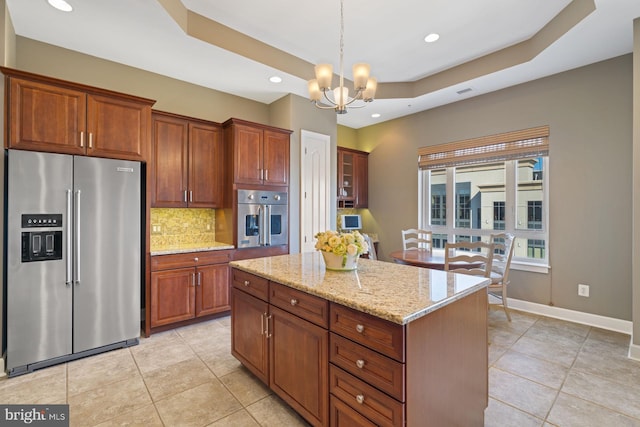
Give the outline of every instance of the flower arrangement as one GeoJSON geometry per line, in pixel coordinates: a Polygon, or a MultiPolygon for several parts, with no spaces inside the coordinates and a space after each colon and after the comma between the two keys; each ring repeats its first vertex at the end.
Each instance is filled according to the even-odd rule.
{"type": "Polygon", "coordinates": [[[356,258],[369,251],[369,247],[362,234],[356,231],[345,233],[340,233],[329,230],[328,231],[320,232],[314,236],[317,240],[315,247],[316,250],[323,252],[331,253],[342,257],[342,267],[345,267],[348,258],[356,258]]]}

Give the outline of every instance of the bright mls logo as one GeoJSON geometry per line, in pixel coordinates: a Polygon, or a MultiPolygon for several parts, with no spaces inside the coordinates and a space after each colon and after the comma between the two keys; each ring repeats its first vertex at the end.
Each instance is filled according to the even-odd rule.
{"type": "Polygon", "coordinates": [[[69,405],[0,405],[0,426],[20,426],[29,425],[43,427],[69,427],[69,405]]]}

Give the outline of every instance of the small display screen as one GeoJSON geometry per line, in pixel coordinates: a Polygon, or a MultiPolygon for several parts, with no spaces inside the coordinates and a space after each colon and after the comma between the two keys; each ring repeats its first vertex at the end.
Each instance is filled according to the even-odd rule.
{"type": "Polygon", "coordinates": [[[351,214],[353,215],[342,215],[342,229],[347,230],[357,230],[362,228],[361,221],[361,216],[356,214],[351,214]]]}

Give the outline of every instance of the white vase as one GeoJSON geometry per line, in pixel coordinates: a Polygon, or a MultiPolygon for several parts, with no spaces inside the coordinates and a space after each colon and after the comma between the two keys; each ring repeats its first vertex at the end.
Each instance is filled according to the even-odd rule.
{"type": "Polygon", "coordinates": [[[348,271],[357,269],[358,255],[348,255],[344,256],[335,254],[330,252],[321,251],[325,262],[326,269],[330,270],[343,271],[348,271]]]}

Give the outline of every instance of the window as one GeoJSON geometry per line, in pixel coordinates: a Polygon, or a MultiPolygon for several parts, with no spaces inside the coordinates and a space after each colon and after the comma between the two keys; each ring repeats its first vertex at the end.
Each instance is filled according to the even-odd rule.
{"type": "Polygon", "coordinates": [[[548,138],[549,130],[547,126],[423,148],[418,151],[419,156],[421,188],[419,204],[421,208],[420,226],[433,230],[433,248],[443,248],[446,241],[488,241],[492,233],[505,231],[515,234],[515,250],[512,264],[514,268],[531,268],[536,271],[545,271],[548,264],[548,227],[547,220],[549,176],[548,172],[548,138]],[[453,206],[447,206],[447,200],[453,200],[453,206]]]}

